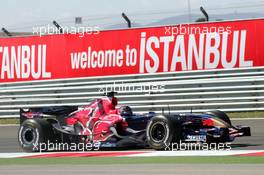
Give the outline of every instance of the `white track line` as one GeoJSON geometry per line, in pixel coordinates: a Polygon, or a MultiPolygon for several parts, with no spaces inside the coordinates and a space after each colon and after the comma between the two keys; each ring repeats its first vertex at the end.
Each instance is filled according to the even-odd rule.
{"type": "MultiPolygon", "coordinates": [[[[169,156],[180,156],[178,157],[185,156],[229,156],[245,154],[258,153],[264,152],[264,150],[240,150],[220,151],[210,150],[208,151],[146,151],[141,151],[143,152],[138,154],[134,154],[123,156],[115,156],[118,157],[146,157],[169,156]]],[[[57,153],[60,154],[63,152],[49,152],[51,153],[0,153],[0,158],[14,158],[25,157],[42,155],[55,154],[57,153]]],[[[68,152],[70,154],[74,152],[68,152]]],[[[77,152],[81,154],[82,152],[77,152]]],[[[112,151],[115,152],[119,152],[117,151],[112,151]]],[[[87,153],[88,152],[83,152],[83,153],[87,153]]],[[[62,153],[66,154],[65,153],[65,152],[62,153]]],[[[124,152],[126,151],[121,151],[124,152]]],[[[132,151],[127,151],[130,152],[132,151]]],[[[137,152],[139,151],[134,151],[137,152]]]]}
{"type": "Polygon", "coordinates": [[[126,157],[148,157],[165,156],[186,156],[230,156],[235,155],[246,154],[255,153],[264,152],[264,150],[236,150],[224,151],[210,150],[208,151],[155,151],[147,153],[133,155],[129,155],[126,157]]]}
{"type": "Polygon", "coordinates": [[[0,153],[0,158],[17,158],[27,156],[36,155],[36,153],[0,153]]]}

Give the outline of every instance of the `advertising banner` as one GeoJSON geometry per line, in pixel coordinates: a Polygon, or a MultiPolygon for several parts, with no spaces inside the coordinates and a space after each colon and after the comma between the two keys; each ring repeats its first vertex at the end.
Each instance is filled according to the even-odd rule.
{"type": "Polygon", "coordinates": [[[140,74],[166,72],[174,72],[198,70],[221,69],[248,67],[264,66],[264,19],[257,19],[255,20],[247,20],[224,22],[190,24],[169,26],[118,30],[100,31],[82,34],[66,34],[7,38],[0,38],[0,83],[5,82],[28,81],[35,80],[58,79],[115,75],[140,74]]]}

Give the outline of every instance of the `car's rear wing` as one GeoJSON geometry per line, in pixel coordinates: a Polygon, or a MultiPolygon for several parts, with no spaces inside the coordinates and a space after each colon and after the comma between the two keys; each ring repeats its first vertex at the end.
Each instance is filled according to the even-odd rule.
{"type": "Polygon", "coordinates": [[[61,116],[66,116],[72,112],[78,109],[78,107],[76,106],[57,106],[55,107],[46,107],[34,108],[30,108],[26,109],[20,108],[20,124],[22,124],[25,120],[30,119],[38,118],[42,118],[46,115],[61,116]]]}

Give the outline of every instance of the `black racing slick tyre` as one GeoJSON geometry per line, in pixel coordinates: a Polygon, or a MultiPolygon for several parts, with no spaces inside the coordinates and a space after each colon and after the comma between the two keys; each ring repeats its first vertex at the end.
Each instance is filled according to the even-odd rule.
{"type": "Polygon", "coordinates": [[[27,119],[29,120],[25,120],[21,125],[18,132],[18,141],[22,149],[27,152],[47,151],[48,147],[48,140],[49,142],[51,138],[52,140],[52,128],[48,121],[47,121],[43,119],[27,119]]]}
{"type": "Polygon", "coordinates": [[[170,144],[174,142],[179,142],[180,139],[182,134],[181,133],[181,128],[178,122],[173,120],[171,117],[166,117],[162,115],[158,116],[156,116],[151,119],[147,127],[146,132],[147,137],[147,141],[150,147],[156,150],[167,150],[170,148],[170,144]]]}
{"type": "Polygon", "coordinates": [[[210,111],[206,112],[206,114],[211,115],[220,119],[231,125],[232,125],[231,122],[230,118],[228,116],[225,112],[218,110],[213,110],[215,111],[210,111]]]}

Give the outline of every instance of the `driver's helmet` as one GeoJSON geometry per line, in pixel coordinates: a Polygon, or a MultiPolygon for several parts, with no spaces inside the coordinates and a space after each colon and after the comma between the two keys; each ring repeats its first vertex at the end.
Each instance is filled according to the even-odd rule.
{"type": "Polygon", "coordinates": [[[123,116],[132,116],[133,114],[132,109],[128,106],[121,106],[119,109],[119,114],[123,116]]]}

